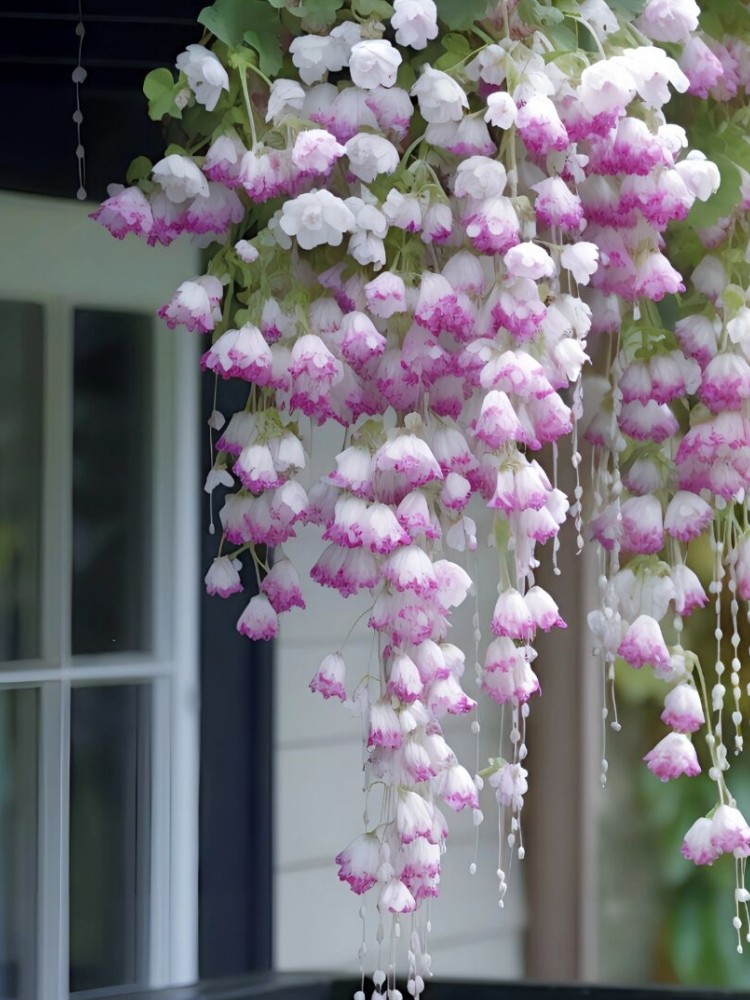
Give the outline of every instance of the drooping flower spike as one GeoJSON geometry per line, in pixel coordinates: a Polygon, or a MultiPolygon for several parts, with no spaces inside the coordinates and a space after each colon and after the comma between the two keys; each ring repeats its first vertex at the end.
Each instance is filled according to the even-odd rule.
{"type": "MultiPolygon", "coordinates": [[[[350,703],[363,718],[367,787],[384,786],[382,816],[337,857],[340,878],[359,894],[373,892],[381,926],[413,914],[408,990],[418,997],[430,972],[424,900],[437,896],[447,828],[439,803],[481,822],[479,791],[488,777],[503,817],[503,857],[523,856],[521,814],[527,787],[525,723],[546,665],[536,667],[535,636],[566,625],[555,601],[536,579],[546,546],[555,561],[560,527],[570,514],[581,546],[586,534],[599,547],[601,605],[588,616],[607,679],[621,662],[671,683],[661,720],[672,729],[645,758],[662,780],[700,773],[693,733],[709,732],[708,776],[717,785],[718,809],[688,831],[682,854],[699,864],[748,849],[750,836],[725,782],[724,701],[729,701],[737,751],[741,750],[738,603],[750,599],[750,536],[744,506],[750,483],[750,283],[746,254],[750,175],[738,172],[739,202],[719,219],[710,200],[723,179],[694,138],[711,132],[671,121],[671,96],[687,92],[725,116],[733,136],[734,98],[750,84],[733,53],[742,42],[703,34],[694,0],[648,0],[632,27],[620,4],[587,3],[585,15],[557,11],[579,33],[579,18],[595,44],[569,58],[546,23],[525,23],[533,9],[511,3],[441,11],[432,0],[395,0],[368,18],[346,0],[302,9],[290,1],[268,8],[279,34],[261,37],[250,22],[238,51],[230,38],[191,47],[177,59],[178,81],[150,109],[153,117],[184,115],[187,141],[112,195],[93,216],[119,238],[131,233],[153,245],[187,234],[209,250],[208,274],[183,282],[160,314],[169,326],[214,335],[201,354],[202,369],[247,386],[247,404],[220,424],[206,490],[224,488],[221,550],[206,575],[207,591],[224,597],[257,583],[236,627],[254,640],[276,637],[280,617],[312,601],[282,546],[305,524],[318,530],[322,548],[310,576],[345,597],[368,591],[378,669],[345,668],[345,630],[310,681],[312,692],[350,703]],[[442,734],[445,717],[473,714],[472,683],[512,719],[508,751],[474,777],[459,762],[442,734]],[[498,598],[486,623],[474,616],[476,676],[467,676],[464,653],[449,641],[452,616],[478,585],[466,559],[488,536],[498,551],[498,598]],[[683,620],[710,599],[689,563],[689,546],[707,534],[713,547],[718,677],[711,688],[694,653],[684,647],[683,620]],[[312,428],[326,423],[346,429],[344,445],[317,484],[306,477],[312,428]],[[558,443],[570,438],[577,484],[570,499],[557,485],[558,443]],[[720,612],[726,591],[733,623],[730,693],[725,682],[720,612]],[[592,499],[579,483],[581,437],[591,445],[592,499]],[[587,395],[582,375],[591,355],[609,358],[587,395]],[[713,254],[690,261],[696,233],[713,254]],[[438,60],[419,54],[435,43],[443,50],[438,60]]],[[[397,997],[394,950],[387,973],[375,972],[373,998],[397,997]]],[[[750,167],[741,136],[731,154],[750,167]]]]}

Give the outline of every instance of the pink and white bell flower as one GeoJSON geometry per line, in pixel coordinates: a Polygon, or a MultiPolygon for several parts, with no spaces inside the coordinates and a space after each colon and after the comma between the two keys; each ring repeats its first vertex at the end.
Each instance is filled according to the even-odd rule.
{"type": "Polygon", "coordinates": [[[269,438],[267,442],[276,471],[282,475],[299,471],[306,467],[306,459],[304,447],[298,436],[290,430],[287,430],[277,436],[269,438]]]}
{"type": "Polygon", "coordinates": [[[384,884],[379,896],[377,906],[380,911],[401,914],[413,912],[416,908],[417,904],[412,894],[402,880],[395,878],[391,878],[384,884]]]}
{"type": "Polygon", "coordinates": [[[698,27],[700,10],[695,0],[648,0],[644,10],[635,22],[637,28],[652,40],[661,42],[686,43],[698,27]]]}
{"type": "Polygon", "coordinates": [[[101,224],[117,239],[122,239],[129,233],[133,233],[141,238],[146,239],[151,232],[154,224],[151,206],[146,196],[140,188],[133,186],[121,189],[110,195],[90,217],[101,224]]]}
{"type": "Polygon", "coordinates": [[[245,446],[242,450],[233,467],[233,472],[240,480],[245,489],[255,493],[259,493],[279,486],[281,482],[274,466],[271,452],[267,444],[253,443],[245,446]]]}
{"type": "Polygon", "coordinates": [[[259,329],[251,324],[246,324],[238,330],[229,330],[222,334],[201,358],[201,369],[213,371],[225,379],[236,377],[261,385],[268,384],[272,370],[272,357],[271,350],[259,329]]]}
{"type": "Polygon", "coordinates": [[[400,524],[392,508],[386,504],[374,503],[366,508],[361,515],[360,524],[360,535],[362,544],[370,551],[382,555],[389,554],[399,547],[410,543],[411,539],[409,535],[400,524]]]}
{"type": "Polygon", "coordinates": [[[566,624],[560,615],[558,606],[550,594],[540,587],[536,585],[530,588],[523,597],[525,602],[537,629],[547,632],[553,628],[567,628],[566,624]]]}
{"type": "Polygon", "coordinates": [[[700,398],[715,414],[726,410],[739,410],[750,396],[750,364],[739,354],[731,350],[715,354],[704,370],[700,388],[700,398]]]}
{"type": "Polygon", "coordinates": [[[280,124],[286,116],[291,114],[300,117],[303,110],[306,92],[298,81],[281,78],[271,82],[269,93],[265,122],[272,122],[276,125],[280,124]]]}
{"type": "Polygon", "coordinates": [[[335,95],[332,103],[326,103],[320,114],[310,114],[311,119],[328,128],[341,143],[345,143],[359,132],[369,128],[375,134],[378,130],[378,121],[371,107],[373,103],[371,98],[372,92],[351,85],[339,91],[335,95]]]}
{"type": "Polygon", "coordinates": [[[291,155],[292,163],[303,176],[313,176],[317,175],[326,177],[330,174],[338,159],[345,154],[345,149],[330,132],[324,129],[307,129],[298,133],[293,145],[291,155]]]}
{"type": "Polygon", "coordinates": [[[487,95],[487,109],[483,118],[487,123],[504,130],[508,129],[515,123],[518,113],[518,108],[511,95],[503,91],[497,91],[487,95]]]}
{"type": "Polygon", "coordinates": [[[433,564],[429,556],[422,548],[415,544],[411,544],[399,548],[390,554],[383,563],[382,572],[384,577],[400,593],[409,590],[421,595],[427,595],[438,588],[438,584],[433,564]]]}
{"type": "Polygon", "coordinates": [[[699,35],[691,35],[684,46],[678,64],[689,80],[688,92],[692,95],[704,99],[708,98],[710,90],[718,84],[724,75],[724,68],[721,62],[699,35]]]}
{"type": "Polygon", "coordinates": [[[435,781],[435,791],[452,810],[459,811],[468,808],[479,809],[478,793],[475,783],[466,769],[461,764],[454,764],[439,773],[435,781]]]}
{"type": "Polygon", "coordinates": [[[745,601],[750,600],[750,537],[744,536],[739,539],[736,545],[727,555],[727,560],[737,585],[737,593],[745,601]]]}
{"type": "Polygon", "coordinates": [[[195,162],[190,157],[174,153],[167,156],[155,164],[152,171],[152,178],[161,188],[169,200],[174,203],[181,203],[198,196],[208,197],[209,191],[208,181],[195,162]]]}
{"type": "Polygon", "coordinates": [[[548,251],[535,242],[528,242],[520,243],[508,250],[503,257],[503,261],[508,272],[511,277],[532,279],[536,281],[554,276],[557,271],[555,263],[548,251]]]}
{"type": "Polygon", "coordinates": [[[599,252],[598,247],[593,243],[585,241],[579,241],[575,243],[565,245],[562,251],[560,260],[562,267],[571,272],[578,285],[588,285],[592,276],[598,268],[599,252]]]}
{"type": "Polygon", "coordinates": [[[454,219],[450,203],[435,200],[431,202],[423,214],[423,220],[421,238],[424,243],[431,243],[444,244],[451,238],[454,227],[454,219]]]}
{"type": "Polygon", "coordinates": [[[670,501],[667,507],[664,518],[664,527],[671,536],[685,542],[700,536],[713,520],[713,508],[698,495],[689,491],[679,490],[670,501]]]}
{"type": "Polygon", "coordinates": [[[355,226],[355,217],[344,201],[326,190],[313,190],[286,201],[283,206],[279,224],[282,231],[287,235],[295,238],[301,249],[309,250],[323,245],[340,246],[345,233],[351,232],[355,226]]]}
{"type": "Polygon", "coordinates": [[[384,266],[386,261],[386,255],[384,239],[388,231],[388,222],[385,215],[374,205],[365,203],[360,198],[347,198],[346,203],[355,217],[355,226],[346,251],[359,263],[363,265],[372,264],[377,271],[384,266]]]}
{"type": "Polygon", "coordinates": [[[495,390],[488,391],[482,401],[480,413],[472,427],[475,436],[490,448],[497,450],[508,442],[521,440],[521,425],[516,412],[506,392],[495,390]]]}
{"type": "Polygon", "coordinates": [[[652,617],[642,613],[628,626],[624,636],[618,647],[617,652],[629,665],[637,669],[647,665],[658,667],[666,667],[670,661],[670,655],[665,642],[658,622],[652,617]]]}
{"type": "Polygon", "coordinates": [[[490,156],[496,154],[497,147],[490,134],[487,126],[479,113],[465,115],[459,122],[451,122],[440,124],[432,123],[428,125],[425,134],[425,139],[429,144],[443,149],[457,156],[485,155],[490,156]]]}
{"type": "Polygon", "coordinates": [[[279,627],[278,617],[269,600],[265,594],[260,594],[252,597],[239,619],[236,628],[239,633],[251,639],[269,641],[277,636],[279,627]]]}
{"type": "Polygon", "coordinates": [[[385,319],[406,310],[406,287],[401,276],[386,270],[365,285],[364,289],[368,310],[376,316],[385,319]]]}
{"type": "Polygon", "coordinates": [[[214,110],[223,90],[229,91],[229,78],[226,70],[217,56],[207,48],[199,44],[189,44],[185,52],[178,55],[176,62],[177,69],[184,73],[197,102],[205,107],[209,112],[214,110]]]}
{"type": "Polygon", "coordinates": [[[328,35],[301,35],[294,38],[289,45],[289,52],[303,82],[308,85],[321,81],[328,72],[339,72],[347,64],[353,44],[359,40],[360,34],[359,26],[349,22],[338,27],[345,28],[344,32],[334,30],[328,35]]]}
{"type": "Polygon", "coordinates": [[[723,853],[714,847],[711,841],[712,827],[712,820],[707,817],[699,817],[686,833],[680,849],[682,856],[687,860],[693,861],[697,865],[710,865],[723,853]]]}
{"type": "Polygon", "coordinates": [[[539,681],[526,657],[521,655],[508,671],[497,670],[491,671],[486,670],[482,673],[481,690],[497,704],[502,705],[511,703],[520,704],[526,703],[533,695],[541,692],[539,681]]]}
{"type": "Polygon", "coordinates": [[[697,150],[691,150],[685,158],[676,163],[674,168],[694,197],[701,201],[707,201],[709,197],[717,191],[721,180],[719,171],[716,164],[706,159],[705,155],[697,150]]]}
{"type": "Polygon", "coordinates": [[[288,558],[281,558],[276,560],[270,570],[263,579],[260,586],[261,591],[267,595],[275,611],[280,614],[289,611],[295,607],[306,608],[297,571],[288,558]]]}
{"type": "Polygon", "coordinates": [[[212,596],[217,595],[226,598],[243,590],[239,574],[242,565],[240,560],[229,556],[219,556],[214,559],[204,579],[207,593],[212,596]]]}
{"type": "Polygon", "coordinates": [[[368,39],[356,43],[352,47],[349,59],[349,72],[355,86],[368,90],[378,87],[391,87],[395,84],[398,69],[402,61],[402,56],[392,44],[385,39],[368,39]]]}
{"type": "Polygon", "coordinates": [[[577,92],[578,97],[586,110],[593,116],[623,111],[636,94],[636,83],[626,64],[622,60],[615,57],[594,62],[583,70],[577,92]]]}
{"type": "Polygon", "coordinates": [[[472,486],[468,479],[455,472],[449,472],[440,493],[440,501],[444,508],[454,511],[463,510],[470,500],[472,493],[472,486]]]}
{"type": "Polygon", "coordinates": [[[382,174],[392,174],[398,167],[400,158],[397,148],[389,140],[382,136],[365,133],[358,133],[346,142],[345,147],[346,154],[349,160],[349,168],[352,174],[365,183],[369,183],[382,174]]]}
{"type": "Polygon", "coordinates": [[[629,498],[622,503],[621,510],[622,523],[621,546],[625,551],[646,554],[652,554],[660,551],[664,543],[664,532],[663,511],[660,501],[654,496],[647,495],[629,498]]]}
{"type": "Polygon", "coordinates": [[[413,195],[405,195],[393,187],[382,206],[383,213],[390,224],[408,232],[418,232],[422,225],[422,206],[419,198],[413,195]]]}
{"type": "Polygon", "coordinates": [[[639,96],[649,108],[658,110],[671,99],[669,84],[679,93],[684,93],[690,86],[689,80],[676,61],[668,56],[662,47],[649,45],[625,49],[621,57],[635,81],[639,96]]]}
{"type": "Polygon", "coordinates": [[[750,827],[741,812],[736,807],[721,803],[715,810],[711,819],[711,832],[710,836],[711,846],[720,853],[732,853],[735,857],[742,858],[750,856],[750,827]]]}
{"type": "Polygon", "coordinates": [[[373,463],[373,487],[376,497],[387,503],[394,502],[399,503],[414,489],[444,478],[440,465],[426,442],[415,434],[407,432],[396,434],[375,452],[373,463]]]}
{"type": "Polygon", "coordinates": [[[386,686],[387,693],[407,704],[411,703],[422,697],[423,691],[423,682],[416,664],[406,653],[396,653],[388,669],[388,680],[386,686]]]}
{"type": "Polygon", "coordinates": [[[359,836],[335,857],[335,863],[339,866],[338,879],[347,882],[354,892],[361,895],[366,892],[377,883],[377,874],[381,864],[381,847],[379,839],[375,833],[366,833],[359,836]]]}
{"type": "Polygon", "coordinates": [[[552,101],[545,94],[532,94],[518,109],[515,123],[518,133],[528,150],[537,156],[545,156],[552,151],[566,150],[570,143],[568,134],[552,101]]]}
{"type": "Polygon", "coordinates": [[[436,38],[438,33],[437,16],[437,8],[433,0],[394,0],[391,26],[395,32],[395,38],[398,45],[419,50],[425,49],[428,42],[436,38]]]}
{"type": "Polygon", "coordinates": [[[721,261],[715,255],[705,255],[691,273],[691,281],[697,291],[715,303],[729,284],[729,278],[721,261]]]}
{"type": "Polygon", "coordinates": [[[559,227],[567,234],[578,234],[582,228],[583,218],[583,206],[578,195],[573,193],[561,177],[550,177],[531,186],[537,195],[534,205],[534,209],[538,224],[544,227],[559,227]]]}
{"type": "Polygon", "coordinates": [[[476,702],[466,695],[455,676],[451,675],[444,677],[438,677],[431,682],[425,696],[425,700],[430,710],[436,718],[440,719],[447,714],[455,715],[466,714],[476,709],[476,702]]]}
{"type": "Polygon", "coordinates": [[[523,652],[509,636],[495,637],[489,644],[485,658],[484,667],[485,671],[490,672],[498,670],[506,673],[518,665],[519,659],[523,659],[523,652]]]}
{"type": "Polygon", "coordinates": [[[536,630],[536,625],[531,612],[522,595],[515,588],[509,587],[500,594],[495,605],[491,621],[491,629],[495,636],[504,637],[527,642],[533,638],[536,630]]]}
{"type": "Polygon", "coordinates": [[[196,234],[215,233],[222,235],[226,233],[232,224],[237,224],[244,219],[245,209],[236,193],[223,185],[211,182],[208,186],[208,196],[197,196],[187,207],[184,217],[183,226],[186,231],[196,234]]]}
{"type": "Polygon", "coordinates": [[[408,134],[414,110],[414,106],[408,93],[402,88],[393,86],[391,87],[378,87],[366,92],[365,101],[367,107],[374,116],[381,131],[390,132],[398,141],[402,141],[408,134]]]}
{"type": "Polygon", "coordinates": [[[705,718],[700,696],[693,685],[684,682],[679,684],[666,695],[661,720],[675,731],[679,733],[691,733],[700,729],[705,724],[705,718]]]}
{"type": "Polygon", "coordinates": [[[496,797],[499,805],[511,808],[514,813],[520,813],[524,803],[524,797],[528,790],[528,771],[519,763],[510,762],[504,764],[496,771],[489,776],[489,784],[494,788],[496,797]]]}
{"type": "Polygon", "coordinates": [[[458,166],[454,177],[453,186],[456,197],[466,197],[477,201],[502,195],[506,185],[507,177],[505,167],[499,162],[486,156],[476,155],[462,161],[458,166]]]}
{"type": "Polygon", "coordinates": [[[651,398],[661,404],[696,393],[701,383],[701,368],[695,360],[687,357],[677,349],[666,354],[657,354],[652,357],[648,365],[651,382],[651,398]]]}
{"type": "Polygon", "coordinates": [[[204,333],[214,329],[215,325],[221,318],[220,304],[223,293],[221,281],[210,274],[180,283],[170,302],[158,309],[158,314],[170,329],[174,329],[177,325],[183,325],[188,331],[204,333]]]}
{"type": "Polygon", "coordinates": [[[618,420],[619,427],[622,432],[637,441],[652,441],[658,444],[677,434],[679,430],[679,422],[671,408],[666,404],[659,404],[651,398],[645,405],[637,401],[623,403],[618,420]]]}
{"type": "Polygon", "coordinates": [[[682,281],[682,277],[663,254],[657,251],[646,253],[637,264],[634,285],[634,295],[644,297],[656,302],[661,301],[665,296],[685,292],[685,287],[682,281]]]}
{"type": "Polygon", "coordinates": [[[341,340],[340,349],[343,356],[355,371],[362,369],[374,358],[381,356],[386,349],[387,341],[366,314],[358,311],[352,311],[344,316],[341,322],[340,331],[341,340]]]}
{"type": "MultiPolygon", "coordinates": [[[[398,715],[389,700],[381,700],[372,704],[370,710],[368,746],[395,749],[400,748],[403,742],[403,737],[398,715]]],[[[428,817],[427,830],[431,828],[431,816],[428,817]]],[[[424,832],[416,835],[424,836],[424,832]]]]}
{"type": "Polygon", "coordinates": [[[464,110],[469,108],[467,95],[458,83],[446,73],[426,65],[417,81],[411,89],[411,96],[417,98],[421,115],[427,123],[441,123],[461,120],[464,110]]]}
{"type": "Polygon", "coordinates": [[[321,662],[315,675],[309,685],[311,691],[321,694],[326,700],[332,697],[339,698],[342,702],[346,700],[346,693],[344,685],[346,669],[345,662],[339,652],[326,655],[321,662]]]}
{"type": "Polygon", "coordinates": [[[644,756],[648,769],[663,782],[675,779],[683,775],[696,776],[701,770],[694,745],[686,734],[673,732],[667,735],[651,750],[644,756]]]}
{"type": "Polygon", "coordinates": [[[396,812],[396,830],[400,842],[407,844],[418,838],[430,839],[433,827],[433,806],[419,792],[404,790],[399,790],[396,812]]]}
{"type": "Polygon", "coordinates": [[[697,575],[686,565],[680,563],[672,568],[672,578],[674,586],[674,598],[675,610],[679,615],[688,616],[695,610],[704,607],[708,602],[708,597],[697,575]]]}
{"type": "Polygon", "coordinates": [[[487,198],[478,202],[473,202],[462,220],[465,227],[467,236],[478,251],[492,255],[504,253],[520,241],[520,223],[511,199],[501,196],[487,198]]]}

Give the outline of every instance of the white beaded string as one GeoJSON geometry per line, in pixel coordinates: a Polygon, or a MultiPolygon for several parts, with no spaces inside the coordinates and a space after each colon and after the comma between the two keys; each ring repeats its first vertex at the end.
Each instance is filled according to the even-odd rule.
{"type": "Polygon", "coordinates": [[[79,20],[75,28],[75,33],[78,38],[78,53],[77,64],[72,73],[72,77],[75,87],[76,108],[72,116],[76,127],[76,148],[75,153],[77,161],[79,186],[76,192],[77,199],[81,201],[87,198],[86,185],[85,151],[81,139],[81,127],[83,120],[80,101],[80,88],[86,79],[87,73],[82,64],[82,50],[85,31],[83,23],[82,0],[79,0],[78,5],[79,20]]]}

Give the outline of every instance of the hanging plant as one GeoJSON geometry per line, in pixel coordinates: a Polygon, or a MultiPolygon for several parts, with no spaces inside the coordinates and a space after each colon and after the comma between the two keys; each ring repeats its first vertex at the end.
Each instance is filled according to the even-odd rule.
{"type": "Polygon", "coordinates": [[[159,313],[168,325],[212,336],[200,362],[204,370],[248,384],[242,412],[210,415],[215,457],[205,488],[226,487],[218,553],[205,578],[209,593],[227,597],[257,573],[258,589],[236,625],[250,639],[274,639],[280,615],[305,606],[299,578],[283,547],[302,523],[319,526],[322,547],[311,577],[345,597],[365,590],[372,596],[368,622],[377,639],[379,677],[351,677],[340,648],[330,651],[310,682],[311,691],[354,704],[366,723],[366,784],[382,789],[379,819],[336,856],[340,877],[356,892],[376,895],[382,941],[391,921],[387,970],[374,972],[372,998],[399,998],[394,969],[401,920],[410,917],[408,991],[419,996],[430,969],[425,901],[437,895],[447,826],[442,807],[482,817],[478,795],[487,779],[503,813],[503,856],[522,855],[520,819],[527,786],[525,720],[539,683],[533,667],[535,635],[565,626],[553,598],[534,581],[546,545],[555,556],[560,525],[572,517],[581,547],[588,535],[598,550],[600,605],[588,618],[607,681],[617,666],[651,670],[665,683],[664,738],[645,756],[647,767],[663,781],[707,771],[707,810],[684,835],[683,855],[701,866],[728,852],[736,858],[735,925],[740,950],[748,916],[744,877],[750,830],[727,785],[730,752],[743,750],[738,617],[750,598],[750,537],[746,499],[750,476],[750,277],[748,265],[750,12],[740,1],[701,13],[694,0],[510,0],[494,5],[475,0],[218,0],[199,15],[207,33],[176,60],[178,73],[157,69],[144,83],[151,117],[168,125],[172,143],[159,163],[135,159],[125,189],[117,188],[93,216],[120,239],[130,232],[155,245],[189,232],[210,257],[206,274],[185,281],[159,313]],[[481,693],[511,715],[510,753],[472,776],[448,746],[441,727],[446,714],[472,714],[476,704],[465,690],[465,652],[449,642],[451,615],[474,585],[461,561],[480,544],[472,508],[489,508],[500,566],[499,593],[476,681],[481,693]],[[716,659],[709,667],[681,643],[683,618],[710,600],[685,558],[692,541],[708,533],[713,547],[716,659]],[[304,480],[312,426],[340,424],[344,443],[333,468],[315,485],[304,480]],[[557,442],[569,437],[576,474],[581,466],[580,433],[591,445],[590,503],[579,480],[570,498],[556,485],[557,442]],[[718,619],[725,591],[731,604],[732,633],[727,644],[718,619]],[[599,373],[581,381],[592,355],[599,373]]]}

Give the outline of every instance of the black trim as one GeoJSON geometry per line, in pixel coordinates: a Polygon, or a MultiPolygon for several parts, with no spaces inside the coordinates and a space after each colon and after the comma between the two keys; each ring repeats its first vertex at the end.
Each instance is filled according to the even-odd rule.
{"type": "MultiPolygon", "coordinates": [[[[272,965],[272,644],[252,642],[236,633],[235,624],[253,589],[228,599],[201,597],[201,708],[199,934],[199,967],[201,978],[208,979],[270,969],[272,965]]],[[[217,534],[208,534],[209,515],[207,495],[202,506],[201,537],[202,566],[207,567],[216,553],[220,528],[218,516],[224,490],[216,491],[214,505],[217,534]]],[[[213,408],[214,376],[205,376],[202,383],[202,409],[200,443],[202,472],[208,470],[208,433],[205,420],[213,408]]],[[[246,386],[236,383],[222,383],[219,404],[225,415],[245,406],[246,386]]]]}
{"type": "MultiPolygon", "coordinates": [[[[736,1000],[741,994],[727,990],[702,990],[677,987],[643,987],[591,986],[583,984],[553,984],[447,981],[428,982],[423,1000],[736,1000]]],[[[352,995],[360,986],[354,979],[332,979],[323,975],[278,974],[264,977],[252,977],[164,990],[111,994],[119,1000],[352,1000],[352,995]]],[[[75,1000],[101,1000],[103,993],[77,994],[75,1000]]],[[[365,994],[368,998],[372,991],[372,984],[367,981],[365,994]]],[[[402,981],[400,987],[406,1000],[410,997],[402,981]]]]}

